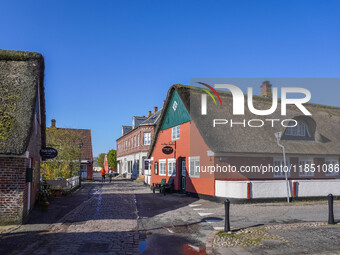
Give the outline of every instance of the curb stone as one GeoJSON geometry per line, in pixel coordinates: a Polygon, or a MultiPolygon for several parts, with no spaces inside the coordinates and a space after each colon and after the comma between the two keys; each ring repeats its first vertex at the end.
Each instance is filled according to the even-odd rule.
{"type": "Polygon", "coordinates": [[[218,232],[219,231],[214,231],[207,237],[206,242],[206,254],[209,255],[214,255],[213,248],[213,241],[215,236],[218,232]]]}

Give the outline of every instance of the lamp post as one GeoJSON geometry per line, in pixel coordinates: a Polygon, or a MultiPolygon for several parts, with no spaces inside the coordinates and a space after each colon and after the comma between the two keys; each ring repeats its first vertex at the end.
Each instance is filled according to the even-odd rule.
{"type": "Polygon", "coordinates": [[[81,154],[81,149],[83,145],[83,143],[79,143],[78,145],[79,151],[80,149],[79,160],[79,186],[81,186],[81,158],[82,152],[81,154]]]}
{"type": "Polygon", "coordinates": [[[287,200],[288,204],[290,202],[289,199],[289,190],[288,175],[288,171],[287,171],[288,169],[286,165],[286,158],[285,147],[279,142],[281,138],[282,134],[282,132],[276,132],[275,134],[275,138],[276,136],[278,146],[282,148],[283,153],[284,169],[286,182],[287,194],[287,200]]]}

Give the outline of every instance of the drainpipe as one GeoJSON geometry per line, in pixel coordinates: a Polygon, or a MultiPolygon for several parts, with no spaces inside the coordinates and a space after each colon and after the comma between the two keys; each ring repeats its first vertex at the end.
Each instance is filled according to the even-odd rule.
{"type": "Polygon", "coordinates": [[[282,148],[283,153],[284,167],[285,176],[287,192],[287,201],[289,204],[289,190],[288,175],[288,171],[285,170],[289,170],[288,169],[286,165],[286,158],[285,147],[279,142],[281,138],[282,134],[282,132],[277,132],[276,131],[275,136],[277,140],[277,145],[282,148]]]}

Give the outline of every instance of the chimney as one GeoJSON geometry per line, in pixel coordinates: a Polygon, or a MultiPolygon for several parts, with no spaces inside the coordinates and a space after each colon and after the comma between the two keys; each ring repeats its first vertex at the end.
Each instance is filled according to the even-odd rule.
{"type": "Polygon", "coordinates": [[[263,81],[262,85],[260,86],[261,88],[261,92],[260,96],[269,97],[273,96],[272,95],[271,86],[272,88],[272,86],[269,81],[263,81]]]}
{"type": "Polygon", "coordinates": [[[51,127],[56,128],[56,121],[57,120],[53,119],[51,121],[51,127]]]}
{"type": "Polygon", "coordinates": [[[152,114],[152,112],[150,111],[148,111],[148,119],[152,114]]]}
{"type": "Polygon", "coordinates": [[[165,104],[165,100],[163,100],[162,110],[164,108],[165,104]]]}
{"type": "Polygon", "coordinates": [[[158,107],[154,107],[154,112],[155,114],[158,110],[158,107]]]}

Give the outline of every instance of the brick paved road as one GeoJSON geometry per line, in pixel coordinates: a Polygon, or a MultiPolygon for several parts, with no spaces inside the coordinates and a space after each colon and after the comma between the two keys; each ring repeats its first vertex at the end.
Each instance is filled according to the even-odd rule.
{"type": "Polygon", "coordinates": [[[138,189],[131,181],[125,180],[117,180],[111,184],[107,183],[103,184],[97,193],[90,199],[82,204],[65,216],[57,223],[51,225],[48,229],[48,231],[41,234],[39,239],[34,242],[18,254],[91,254],[95,253],[118,254],[138,254],[139,239],[143,237],[139,233],[137,227],[137,215],[135,199],[135,193],[138,193],[138,189]]]}
{"type": "MultiPolygon", "coordinates": [[[[86,183],[81,190],[75,192],[72,199],[68,196],[53,202],[47,213],[40,216],[36,214],[28,225],[23,225],[17,230],[0,236],[0,254],[138,254],[141,250],[143,255],[148,254],[205,254],[205,241],[214,229],[221,229],[224,223],[224,206],[220,203],[211,202],[206,200],[200,200],[179,194],[163,195],[158,193],[154,194],[140,182],[134,182],[127,180],[115,180],[111,183],[102,184],[98,182],[86,183]],[[64,212],[57,207],[69,206],[72,201],[76,204],[67,214],[60,218],[64,212]],[[14,246],[17,241],[17,247],[8,249],[3,247],[14,246]],[[51,219],[47,219],[47,215],[51,215],[51,219]],[[143,245],[144,249],[138,249],[143,245]],[[62,201],[68,202],[63,205],[62,201]],[[26,238],[26,243],[22,240],[26,238]]],[[[233,227],[247,227],[258,224],[316,221],[327,219],[327,205],[324,201],[319,203],[285,204],[285,203],[241,205],[231,205],[231,222],[233,227]]],[[[339,219],[340,202],[335,202],[335,216],[339,219]]],[[[316,230],[313,238],[319,238],[316,230]]]]}

